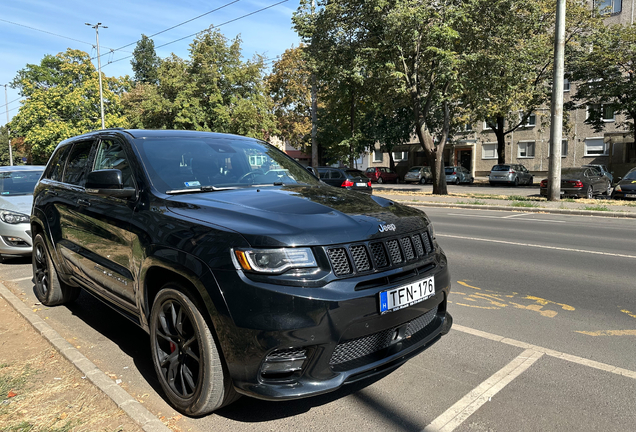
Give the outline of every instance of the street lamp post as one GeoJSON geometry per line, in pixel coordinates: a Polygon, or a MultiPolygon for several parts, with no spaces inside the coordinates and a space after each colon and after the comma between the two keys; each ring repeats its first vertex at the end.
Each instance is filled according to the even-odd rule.
{"type": "Polygon", "coordinates": [[[101,125],[102,129],[105,129],[104,112],[103,102],[102,83],[101,68],[101,64],[99,44],[99,38],[98,31],[99,27],[108,28],[107,26],[104,26],[99,23],[93,25],[89,23],[84,23],[87,25],[96,30],[96,45],[98,66],[99,86],[100,105],[101,115],[101,125]]]}
{"type": "Polygon", "coordinates": [[[4,84],[5,90],[5,105],[7,120],[6,126],[7,130],[8,140],[9,154],[10,162],[10,166],[13,166],[13,159],[11,141],[9,126],[9,114],[8,105],[7,88],[7,84],[4,84]]]}

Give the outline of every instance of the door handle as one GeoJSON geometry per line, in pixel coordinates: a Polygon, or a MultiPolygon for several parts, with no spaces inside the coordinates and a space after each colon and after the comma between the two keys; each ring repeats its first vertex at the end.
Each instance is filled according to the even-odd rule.
{"type": "Polygon", "coordinates": [[[77,202],[78,205],[83,206],[90,206],[90,202],[88,200],[84,199],[78,199],[77,202]]]}

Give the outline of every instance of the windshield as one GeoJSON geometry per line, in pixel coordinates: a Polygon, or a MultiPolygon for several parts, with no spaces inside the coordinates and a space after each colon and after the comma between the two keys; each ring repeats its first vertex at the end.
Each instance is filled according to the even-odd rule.
{"type": "Polygon", "coordinates": [[[628,174],[623,178],[626,180],[636,180],[636,170],[626,173],[628,174]]]}
{"type": "Polygon", "coordinates": [[[246,187],[257,185],[279,185],[302,184],[318,185],[319,181],[301,165],[273,146],[255,139],[215,137],[206,138],[168,137],[135,140],[137,147],[147,172],[155,188],[161,192],[188,190],[199,190],[206,187],[223,188],[246,187]]]}
{"type": "Polygon", "coordinates": [[[33,194],[34,188],[42,174],[43,170],[35,170],[31,171],[22,171],[0,172],[0,193],[2,196],[25,195],[33,194]]]}

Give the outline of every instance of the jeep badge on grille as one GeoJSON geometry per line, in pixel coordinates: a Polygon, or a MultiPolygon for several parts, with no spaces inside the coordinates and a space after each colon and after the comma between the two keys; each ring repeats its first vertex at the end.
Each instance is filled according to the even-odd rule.
{"type": "Polygon", "coordinates": [[[379,232],[394,231],[396,231],[396,226],[393,224],[380,224],[379,227],[379,232]]]}

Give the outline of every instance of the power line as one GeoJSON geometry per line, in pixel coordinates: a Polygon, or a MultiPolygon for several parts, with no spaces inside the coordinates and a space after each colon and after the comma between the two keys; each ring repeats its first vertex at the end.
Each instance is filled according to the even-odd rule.
{"type": "MultiPolygon", "coordinates": [[[[93,43],[80,40],[62,35],[51,32],[22,24],[17,23],[3,19],[0,19],[0,21],[8,23],[14,25],[23,27],[32,30],[52,35],[58,37],[89,45],[94,46],[94,44],[93,43]]],[[[103,47],[110,50],[112,48],[105,47],[103,47]]]]}
{"type": "MultiPolygon", "coordinates": [[[[210,26],[209,28],[192,34],[172,41],[155,47],[156,48],[161,48],[166,46],[194,36],[196,36],[204,32],[213,28],[218,28],[222,26],[239,20],[274,7],[286,2],[290,0],[283,0],[276,3],[272,4],[268,6],[241,16],[225,22],[215,26],[210,26]]],[[[110,62],[104,66],[124,60],[133,57],[132,55],[130,56],[126,56],[110,62]]]]}

